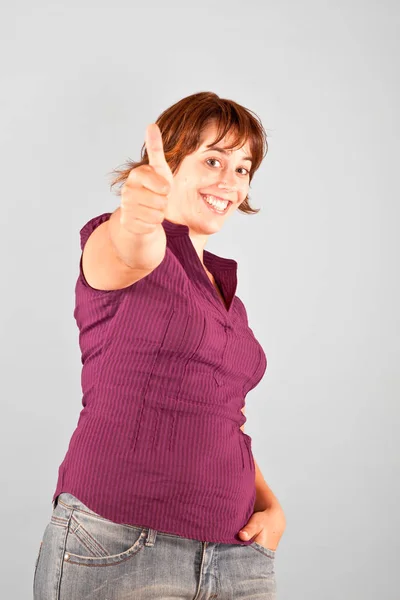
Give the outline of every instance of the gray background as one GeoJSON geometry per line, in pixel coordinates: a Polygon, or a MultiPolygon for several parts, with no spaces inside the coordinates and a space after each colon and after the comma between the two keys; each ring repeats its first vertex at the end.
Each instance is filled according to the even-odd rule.
{"type": "Polygon", "coordinates": [[[30,598],[34,564],[43,531],[49,519],[58,470],[81,411],[80,356],[77,327],[73,318],[74,292],[80,254],[79,229],[91,217],[116,208],[120,201],[109,189],[109,172],[129,158],[138,159],[146,128],[166,108],[184,96],[200,91],[211,91],[240,103],[258,113],[268,133],[269,151],[249,190],[253,206],[263,209],[257,216],[235,214],[206,248],[239,261],[237,294],[246,304],[250,325],[267,353],[268,367],[262,382],[248,395],[246,432],[253,437],[254,456],[287,515],[287,527],[276,553],[278,600],[396,599],[399,593],[399,363],[399,110],[399,4],[394,1],[291,1],[113,2],[11,2],[1,13],[1,134],[2,196],[1,225],[1,378],[2,382],[1,457],[2,501],[1,596],[20,600],[30,598]]]}

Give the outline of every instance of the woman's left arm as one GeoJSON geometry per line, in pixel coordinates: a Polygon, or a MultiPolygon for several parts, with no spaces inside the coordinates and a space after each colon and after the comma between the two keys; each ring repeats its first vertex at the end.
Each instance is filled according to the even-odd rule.
{"type": "MultiPolygon", "coordinates": [[[[254,458],[255,469],[256,471],[255,479],[256,493],[256,499],[254,508],[254,512],[264,510],[274,505],[279,506],[279,503],[276,497],[266,483],[258,466],[254,458]]],[[[245,405],[240,409],[245,416],[245,405]]],[[[244,424],[240,428],[244,433],[244,424]]]]}
{"type": "Polygon", "coordinates": [[[256,495],[256,499],[254,507],[254,512],[266,510],[266,509],[280,507],[279,501],[274,494],[265,481],[256,461],[254,460],[255,468],[256,472],[255,479],[256,495]]]}
{"type": "MultiPolygon", "coordinates": [[[[252,514],[247,524],[238,534],[246,541],[252,537],[262,545],[275,550],[281,538],[286,527],[286,519],[282,508],[277,498],[266,483],[257,463],[253,456],[255,468],[255,476],[256,498],[252,514]]],[[[241,410],[245,415],[245,406],[241,410]]],[[[244,424],[240,428],[244,433],[244,424]]]]}
{"type": "Polygon", "coordinates": [[[245,540],[249,540],[251,538],[263,546],[275,551],[284,532],[286,527],[286,519],[280,503],[265,481],[259,468],[255,460],[254,461],[256,472],[255,484],[256,486],[256,498],[253,513],[245,526],[239,533],[240,537],[245,540]]]}

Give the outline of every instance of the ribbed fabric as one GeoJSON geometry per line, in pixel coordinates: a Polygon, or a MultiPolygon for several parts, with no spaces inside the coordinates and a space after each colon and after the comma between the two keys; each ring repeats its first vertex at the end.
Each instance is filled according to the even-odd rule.
{"type": "MultiPolygon", "coordinates": [[[[53,500],[63,491],[73,494],[95,512],[114,522],[136,525],[203,541],[249,545],[237,535],[253,513],[255,498],[255,469],[251,447],[252,438],[239,429],[246,419],[241,411],[247,393],[259,383],[267,368],[267,358],[249,326],[244,304],[235,294],[237,286],[237,262],[203,250],[205,266],[213,275],[228,305],[227,310],[207,275],[190,239],[188,226],[166,220],[162,223],[167,237],[167,247],[163,262],[146,277],[124,289],[107,291],[95,290],[85,280],[82,269],[82,256],[75,290],[76,300],[74,315],[79,331],[79,340],[82,356],[82,409],[59,472],[53,500]]],[[[92,219],[80,230],[82,251],[91,232],[113,214],[104,213],[92,219]]]]}

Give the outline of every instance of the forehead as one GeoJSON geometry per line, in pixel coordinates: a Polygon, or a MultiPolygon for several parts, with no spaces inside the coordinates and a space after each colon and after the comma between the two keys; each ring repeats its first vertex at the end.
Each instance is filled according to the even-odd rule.
{"type": "MultiPolygon", "coordinates": [[[[217,137],[217,125],[214,123],[209,123],[204,129],[201,135],[200,140],[200,146],[202,150],[206,149],[206,146],[211,145],[217,137]]],[[[235,137],[233,132],[227,132],[229,133],[218,142],[218,146],[222,147],[229,146],[233,143],[235,137]]],[[[244,145],[238,150],[226,150],[230,154],[233,152],[238,152],[248,154],[250,154],[250,146],[247,140],[244,145]]]]}

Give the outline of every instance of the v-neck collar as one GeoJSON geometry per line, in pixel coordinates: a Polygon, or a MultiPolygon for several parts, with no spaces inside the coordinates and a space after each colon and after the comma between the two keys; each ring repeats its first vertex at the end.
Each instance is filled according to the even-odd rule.
{"type": "Polygon", "coordinates": [[[192,270],[194,282],[201,287],[202,291],[206,290],[210,299],[213,304],[224,317],[225,322],[229,324],[233,314],[232,307],[237,287],[237,261],[227,258],[219,256],[205,249],[203,251],[203,260],[206,267],[212,274],[226,302],[223,303],[217,291],[209,278],[189,236],[189,227],[183,224],[174,222],[164,219],[162,223],[167,236],[167,241],[170,238],[176,240],[181,248],[181,258],[192,270]]]}

